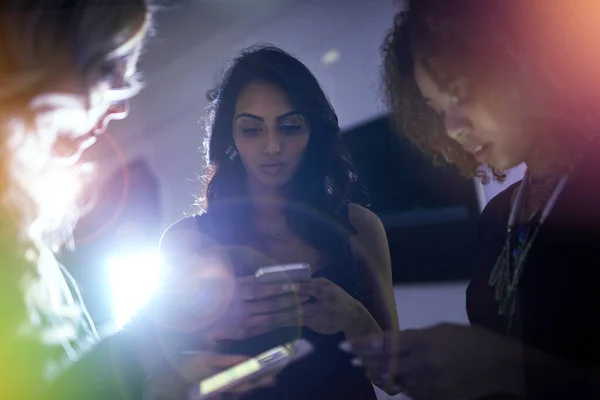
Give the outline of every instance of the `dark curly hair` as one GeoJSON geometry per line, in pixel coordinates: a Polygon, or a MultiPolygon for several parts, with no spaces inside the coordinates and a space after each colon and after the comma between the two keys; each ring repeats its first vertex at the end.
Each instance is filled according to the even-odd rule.
{"type": "Polygon", "coordinates": [[[336,113],[316,79],[309,69],[297,59],[279,48],[267,44],[244,49],[228,66],[218,87],[207,94],[210,102],[206,114],[206,138],[204,144],[207,160],[207,171],[205,192],[200,204],[208,214],[217,215],[218,223],[232,229],[227,230],[247,234],[252,227],[251,212],[246,192],[246,171],[239,158],[231,160],[226,152],[233,143],[233,122],[236,101],[241,91],[252,82],[262,82],[275,84],[287,93],[295,109],[300,110],[310,127],[310,135],[305,156],[296,174],[284,188],[284,195],[292,206],[286,208],[286,216],[291,227],[300,237],[321,250],[325,238],[320,238],[318,232],[323,231],[314,225],[318,221],[307,217],[307,213],[299,211],[298,205],[311,215],[325,215],[338,220],[341,206],[347,202],[355,176],[349,155],[344,147],[336,113]],[[240,212],[232,212],[232,207],[240,207],[240,212]],[[230,220],[235,214],[235,222],[230,220]],[[235,224],[235,228],[227,223],[235,224]]]}
{"type": "MultiPolygon", "coordinates": [[[[596,111],[599,103],[596,84],[593,90],[581,80],[574,79],[573,64],[561,59],[572,47],[563,38],[568,26],[551,32],[542,20],[547,17],[542,11],[551,6],[546,2],[535,0],[407,0],[405,9],[395,16],[394,25],[383,42],[383,91],[393,115],[393,122],[398,130],[438,165],[445,160],[458,167],[465,177],[478,177],[487,183],[488,175],[475,158],[447,135],[442,118],[429,108],[420,94],[414,78],[415,60],[419,61],[441,88],[464,99],[489,96],[498,91],[510,90],[517,85],[525,86],[536,97],[535,112],[529,119],[531,131],[542,132],[561,130],[549,140],[540,140],[546,152],[552,147],[574,147],[580,140],[573,140],[573,134],[589,134],[600,126],[596,111]],[[465,83],[466,88],[457,88],[456,82],[465,83]],[[581,126],[584,121],[594,121],[587,126],[581,126]]],[[[495,179],[502,180],[505,176],[501,171],[491,170],[495,179]]],[[[567,1],[551,10],[558,16],[560,7],[567,7],[567,1]]],[[[568,159],[573,152],[563,152],[568,159]]]]}

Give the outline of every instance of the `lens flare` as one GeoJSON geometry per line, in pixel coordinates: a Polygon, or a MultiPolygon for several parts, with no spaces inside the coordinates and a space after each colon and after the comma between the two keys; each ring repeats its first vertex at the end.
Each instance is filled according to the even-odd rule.
{"type": "Polygon", "coordinates": [[[150,299],[158,290],[160,285],[163,267],[162,256],[158,251],[147,251],[138,253],[110,258],[108,264],[112,296],[114,325],[116,329],[122,329],[127,323],[150,299]]]}

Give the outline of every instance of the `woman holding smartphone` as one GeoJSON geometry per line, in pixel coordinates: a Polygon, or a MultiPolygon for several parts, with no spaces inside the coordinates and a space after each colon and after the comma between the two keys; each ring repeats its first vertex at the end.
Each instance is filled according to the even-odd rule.
{"type": "Polygon", "coordinates": [[[213,268],[230,276],[229,284],[203,286],[192,291],[198,296],[208,292],[225,296],[221,304],[209,307],[206,302],[182,302],[181,313],[186,313],[196,332],[193,336],[214,339],[222,351],[253,355],[295,338],[304,337],[315,345],[315,353],[291,366],[279,375],[277,388],[257,392],[250,398],[375,399],[374,389],[364,374],[349,367],[349,359],[336,348],[341,340],[398,327],[392,287],[390,259],[385,232],[379,219],[363,207],[348,203],[349,188],[354,179],[352,167],[343,146],[336,115],[315,77],[302,63],[278,48],[264,46],[244,50],[229,66],[217,90],[210,93],[211,103],[207,112],[207,184],[202,203],[205,214],[179,221],[166,232],[162,240],[162,249],[176,276],[175,290],[182,292],[183,282],[192,282],[192,273],[213,268]],[[305,263],[310,266],[311,282],[258,283],[253,275],[261,266],[305,263]]]}
{"type": "MultiPolygon", "coordinates": [[[[0,398],[24,400],[39,399],[89,399],[140,398],[137,385],[144,376],[143,355],[156,359],[161,358],[154,347],[145,347],[137,339],[147,336],[149,325],[100,341],[73,281],[64,268],[56,261],[54,251],[70,240],[73,227],[81,210],[76,200],[81,189],[93,176],[91,166],[80,162],[80,154],[104,133],[109,121],[126,117],[128,100],[139,92],[140,86],[135,77],[137,60],[150,27],[151,11],[145,0],[54,0],[1,0],[0,5],[0,211],[0,398]]],[[[246,357],[212,355],[195,358],[195,364],[181,368],[189,375],[208,375],[238,363],[246,357]]]]}
{"type": "Polygon", "coordinates": [[[412,399],[517,398],[536,399],[600,399],[600,305],[598,247],[600,239],[600,164],[598,135],[600,131],[600,14],[597,3],[586,1],[502,0],[414,0],[407,11],[400,12],[384,45],[385,65],[385,86],[394,118],[404,135],[434,159],[449,161],[466,176],[486,179],[485,166],[490,166],[495,178],[502,178],[502,172],[525,162],[527,169],[524,179],[490,201],[481,218],[477,266],[467,291],[467,309],[471,326],[446,324],[421,330],[392,332],[352,342],[346,346],[379,370],[379,376],[404,387],[412,399]]]}

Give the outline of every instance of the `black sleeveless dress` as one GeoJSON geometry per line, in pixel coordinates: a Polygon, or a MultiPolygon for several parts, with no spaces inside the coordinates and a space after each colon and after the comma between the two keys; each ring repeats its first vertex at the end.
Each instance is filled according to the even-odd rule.
{"type": "MultiPolygon", "coordinates": [[[[364,400],[376,399],[374,388],[366,377],[364,369],[354,367],[350,365],[351,356],[339,350],[337,345],[345,339],[344,334],[324,335],[305,327],[291,327],[278,329],[241,341],[230,342],[221,350],[227,353],[254,356],[274,347],[301,337],[311,342],[315,349],[311,355],[290,365],[277,375],[277,387],[255,390],[242,398],[246,400],[294,399],[327,400],[335,399],[364,400]]],[[[359,301],[362,291],[361,266],[350,250],[349,241],[350,232],[346,231],[342,246],[332,255],[330,263],[316,272],[313,277],[323,277],[338,285],[359,301]]],[[[210,235],[224,245],[228,246],[226,236],[213,229],[206,215],[195,216],[198,228],[202,233],[210,235]]],[[[234,251],[228,252],[234,265],[249,264],[248,253],[238,254],[234,251]]],[[[342,209],[342,216],[348,222],[348,210],[347,206],[342,209]]],[[[331,235],[339,235],[340,230],[336,229],[331,235]]],[[[329,229],[326,225],[322,229],[329,229]]]]}

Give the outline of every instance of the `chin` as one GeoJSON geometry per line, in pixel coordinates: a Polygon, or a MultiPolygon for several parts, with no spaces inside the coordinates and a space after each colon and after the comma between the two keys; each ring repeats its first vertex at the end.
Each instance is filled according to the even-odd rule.
{"type": "Polygon", "coordinates": [[[293,178],[285,174],[269,175],[260,173],[256,176],[258,183],[265,187],[275,189],[280,188],[284,186],[293,178]]]}
{"type": "Polygon", "coordinates": [[[289,181],[287,180],[278,180],[260,179],[259,182],[262,186],[272,189],[279,189],[283,187],[289,181]]]}
{"type": "Polygon", "coordinates": [[[497,170],[503,171],[507,171],[519,166],[524,162],[520,159],[515,159],[514,157],[506,156],[504,157],[501,156],[497,157],[493,157],[488,163],[489,166],[497,170]]]}

